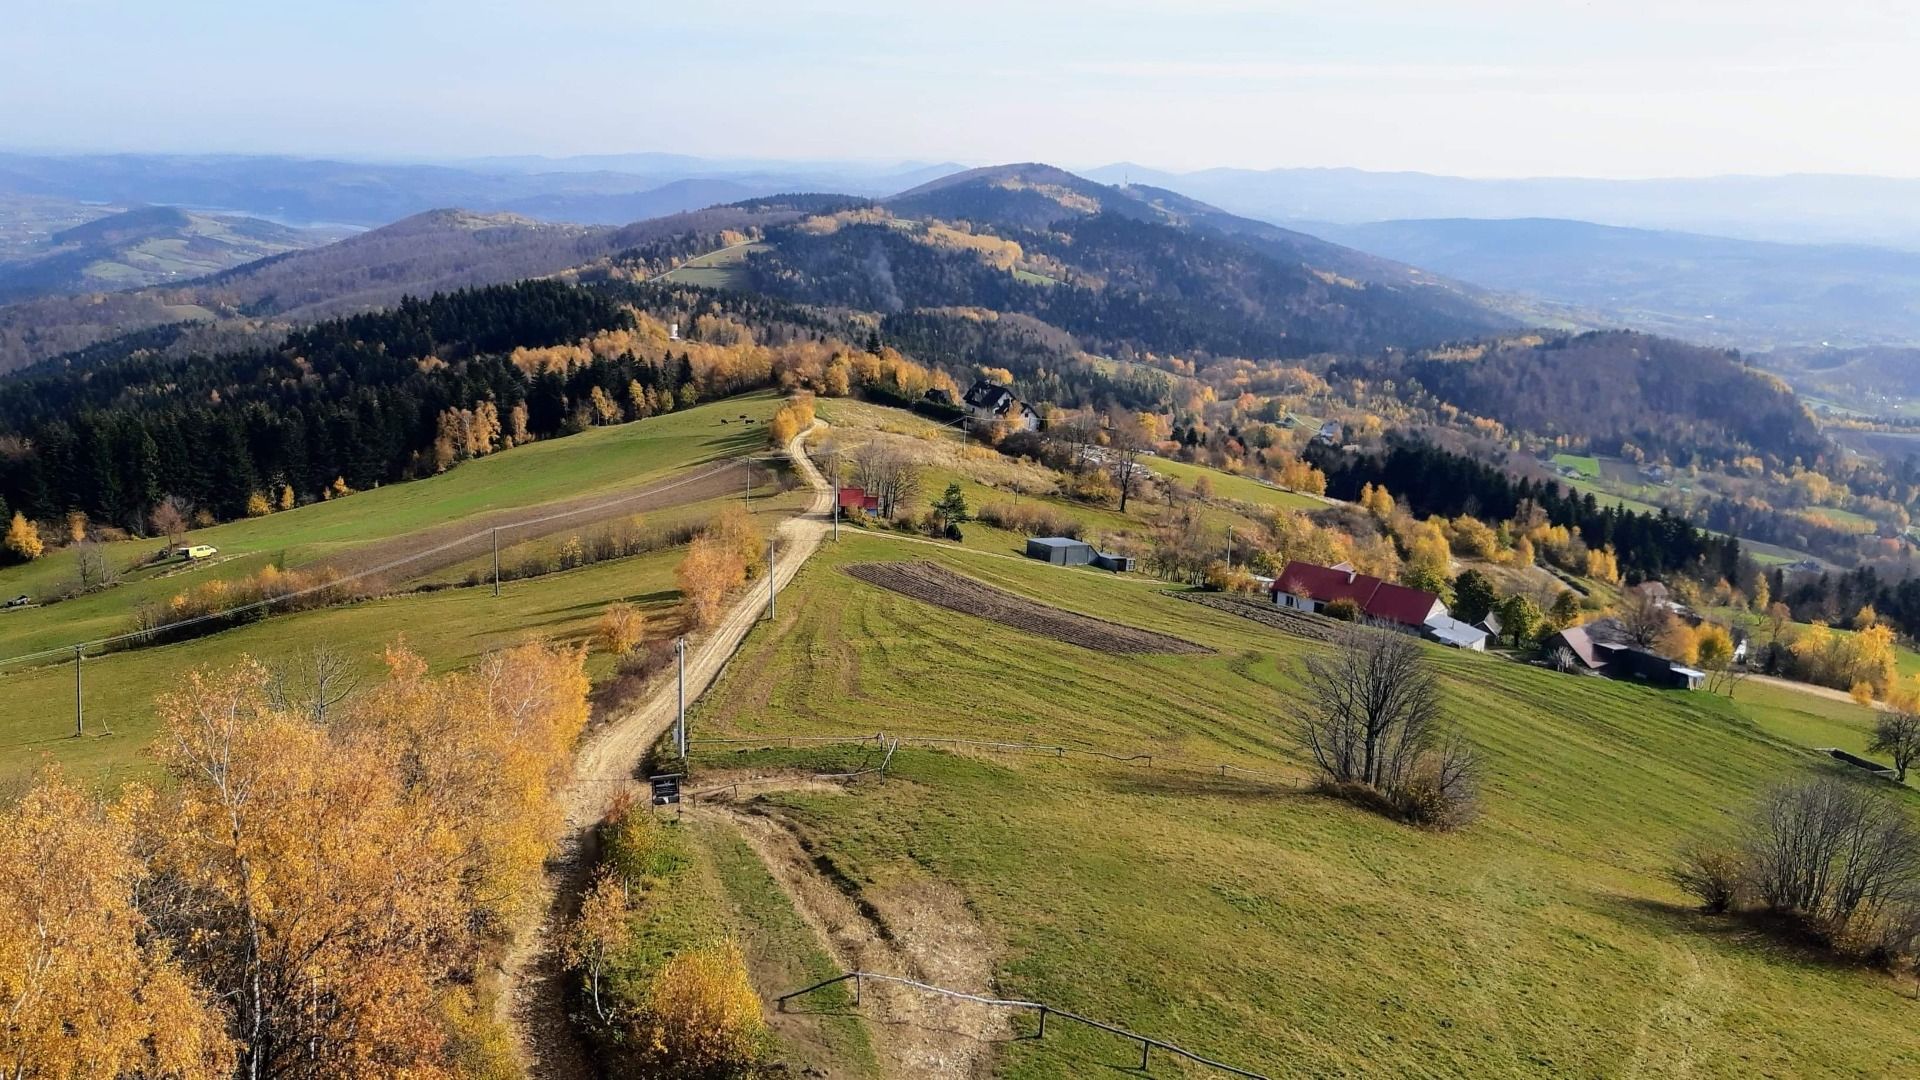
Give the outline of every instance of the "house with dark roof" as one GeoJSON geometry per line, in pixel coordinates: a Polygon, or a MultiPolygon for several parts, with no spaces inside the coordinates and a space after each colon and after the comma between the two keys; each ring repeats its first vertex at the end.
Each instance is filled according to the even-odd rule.
{"type": "Polygon", "coordinates": [[[1658,686],[1680,689],[1699,689],[1706,680],[1705,672],[1674,661],[1632,642],[1623,625],[1617,619],[1601,618],[1585,624],[1565,628],[1546,639],[1542,646],[1549,659],[1572,670],[1580,670],[1619,679],[1641,681],[1658,686]]]}
{"type": "Polygon", "coordinates": [[[1348,564],[1327,567],[1291,560],[1270,588],[1275,605],[1292,609],[1318,613],[1337,599],[1351,602],[1365,624],[1412,633],[1422,633],[1431,619],[1448,617],[1448,609],[1434,593],[1386,582],[1370,575],[1361,574],[1348,564]]]}
{"type": "Polygon", "coordinates": [[[1013,422],[1026,431],[1038,430],[1038,413],[1027,403],[1018,401],[1009,387],[980,378],[966,392],[963,401],[972,419],[984,423],[1013,422]]]}

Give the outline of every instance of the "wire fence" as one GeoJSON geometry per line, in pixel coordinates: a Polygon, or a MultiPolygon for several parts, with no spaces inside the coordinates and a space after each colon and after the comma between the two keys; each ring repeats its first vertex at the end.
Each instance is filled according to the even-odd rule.
{"type": "Polygon", "coordinates": [[[1037,1038],[1045,1038],[1048,1017],[1056,1017],[1109,1033],[1139,1044],[1141,1053],[1138,1069],[1144,1071],[1150,1067],[1150,1052],[1156,1049],[1224,1073],[1256,1080],[1272,1080],[1267,1075],[1222,1062],[1193,1052],[1161,1039],[1139,1034],[1120,1026],[1096,1020],[1040,1002],[994,998],[936,986],[904,977],[865,971],[852,971],[779,996],[775,1001],[782,1012],[790,1000],[848,981],[854,981],[853,1001],[856,1006],[861,1005],[863,985],[869,980],[897,985],[989,1007],[1031,1010],[1038,1018],[1037,1038]]]}

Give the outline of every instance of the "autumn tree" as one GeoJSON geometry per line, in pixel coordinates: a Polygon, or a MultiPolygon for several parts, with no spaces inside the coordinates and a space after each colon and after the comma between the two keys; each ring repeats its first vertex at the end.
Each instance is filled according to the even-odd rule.
{"type": "Polygon", "coordinates": [[[102,806],[54,771],[41,777],[18,804],[0,817],[0,1041],[0,1073],[10,1078],[65,1078],[159,1076],[214,1078],[232,1075],[235,1052],[214,999],[182,965],[175,951],[138,906],[147,874],[133,828],[152,800],[151,793],[135,787],[117,806],[102,806]]]}
{"type": "Polygon", "coordinates": [[[28,562],[39,558],[43,551],[43,544],[36,526],[21,513],[16,511],[0,545],[12,562],[28,562]]]}
{"type": "Polygon", "coordinates": [[[1711,623],[1704,623],[1695,632],[1695,664],[1708,675],[1708,688],[1711,693],[1725,688],[1731,697],[1735,672],[1733,662],[1735,649],[1731,633],[1724,627],[1711,623]]]}
{"type": "Polygon", "coordinates": [[[176,496],[166,496],[149,513],[149,525],[153,532],[166,538],[169,549],[178,547],[188,528],[190,507],[184,501],[176,496]]]}
{"type": "Polygon", "coordinates": [[[601,868],[582,899],[579,912],[568,929],[564,943],[564,958],[569,967],[579,971],[585,980],[590,1006],[602,1024],[615,1021],[617,1011],[611,995],[606,992],[606,984],[614,958],[628,939],[633,908],[626,883],[608,868],[601,868]]]}
{"type": "Polygon", "coordinates": [[[849,463],[854,484],[879,500],[879,512],[884,517],[891,517],[920,492],[920,469],[912,454],[905,448],[891,439],[874,438],[851,452],[849,463]]]}
{"type": "Polygon", "coordinates": [[[1125,514],[1130,497],[1137,491],[1146,471],[1140,460],[1148,445],[1148,435],[1140,417],[1136,415],[1128,415],[1115,424],[1109,434],[1110,440],[1105,452],[1108,473],[1119,497],[1119,512],[1125,514]]]}
{"type": "Polygon", "coordinates": [[[1630,641],[1642,647],[1652,647],[1665,635],[1674,620],[1671,612],[1654,591],[1643,585],[1625,590],[1622,597],[1619,619],[1630,641]]]}
{"type": "Polygon", "coordinates": [[[746,580],[746,571],[738,553],[711,536],[703,535],[694,540],[676,570],[676,581],[686,601],[693,626],[710,627],[720,617],[727,594],[746,580]]]}
{"type": "Polygon", "coordinates": [[[645,626],[644,616],[629,603],[615,602],[605,609],[596,627],[596,635],[604,651],[616,657],[624,655],[633,649],[643,638],[645,626]]]}
{"type": "Polygon", "coordinates": [[[1548,619],[1554,630],[1564,629],[1575,624],[1579,619],[1581,612],[1580,596],[1571,590],[1561,590],[1554,598],[1548,610],[1548,619]]]}
{"type": "Polygon", "coordinates": [[[739,1075],[755,1061],[764,1035],[761,1002],[753,988],[737,943],[730,939],[685,951],[668,960],[651,979],[643,1010],[630,1021],[647,1070],[663,1075],[694,1077],[739,1075]]]}
{"type": "Polygon", "coordinates": [[[272,506],[264,492],[254,491],[248,495],[245,505],[245,512],[247,517],[254,518],[266,516],[272,512],[272,506]]]}

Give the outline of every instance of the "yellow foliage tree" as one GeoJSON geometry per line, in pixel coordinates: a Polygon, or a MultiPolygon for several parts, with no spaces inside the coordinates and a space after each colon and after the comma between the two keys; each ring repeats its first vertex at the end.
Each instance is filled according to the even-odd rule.
{"type": "Polygon", "coordinates": [[[39,558],[44,549],[37,527],[20,513],[16,511],[5,534],[4,541],[0,541],[13,561],[25,562],[39,558]]]}
{"type": "Polygon", "coordinates": [[[596,635],[604,651],[617,657],[629,652],[644,638],[645,620],[641,612],[630,604],[623,602],[616,602],[608,606],[603,613],[596,628],[596,635]]]}
{"type": "Polygon", "coordinates": [[[676,580],[687,603],[691,620],[696,627],[712,626],[721,613],[727,594],[746,580],[746,571],[738,552],[710,535],[703,535],[695,539],[676,570],[676,580]]]}
{"type": "Polygon", "coordinates": [[[742,1070],[756,1060],[764,1033],[760,1000],[752,987],[738,945],[729,939],[717,944],[684,952],[667,961],[655,975],[649,987],[644,1013],[636,1019],[638,1041],[654,1064],[676,1075],[697,1076],[742,1070]]]}
{"type": "Polygon", "coordinates": [[[146,869],[134,846],[130,820],[152,801],[150,792],[133,788],[121,805],[104,809],[55,772],[42,777],[0,822],[0,1001],[6,1004],[0,1024],[0,1070],[8,1077],[64,1078],[145,1076],[218,1077],[232,1075],[235,1054],[214,1003],[177,961],[134,904],[146,869]]]}
{"type": "Polygon", "coordinates": [[[291,485],[281,485],[277,506],[279,510],[286,511],[294,508],[296,501],[295,493],[291,485]]]}
{"type": "Polygon", "coordinates": [[[258,491],[250,493],[246,501],[245,512],[247,517],[254,518],[266,516],[272,512],[272,506],[265,494],[258,491]]]}

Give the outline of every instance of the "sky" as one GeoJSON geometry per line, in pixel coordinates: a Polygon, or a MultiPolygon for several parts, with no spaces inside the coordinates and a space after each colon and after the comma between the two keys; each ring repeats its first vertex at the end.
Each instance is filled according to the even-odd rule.
{"type": "Polygon", "coordinates": [[[1161,168],[1340,166],[1462,175],[1635,177],[1810,172],[1920,176],[1920,20],[1909,0],[1350,0],[1268,4],[1230,0],[913,0],[813,2],[612,0],[318,0],[303,4],[190,0],[0,0],[0,145],[14,150],[280,153],[387,160],[662,151],[714,157],[992,162],[1036,159],[1078,168],[1126,160],[1161,168]]]}

